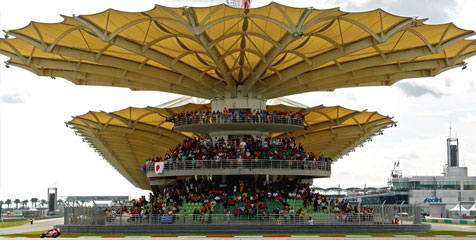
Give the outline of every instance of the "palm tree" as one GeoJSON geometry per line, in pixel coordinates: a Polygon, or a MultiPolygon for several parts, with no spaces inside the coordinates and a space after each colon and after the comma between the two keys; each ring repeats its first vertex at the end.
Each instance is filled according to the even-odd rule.
{"type": "Polygon", "coordinates": [[[35,209],[36,207],[36,203],[40,200],[37,198],[31,198],[31,200],[30,200],[32,204],[34,204],[35,209]]]}
{"type": "Polygon", "coordinates": [[[29,200],[24,200],[21,202],[23,206],[23,208],[26,208],[27,204],[28,204],[29,200]]]}
{"type": "Polygon", "coordinates": [[[21,202],[19,199],[15,199],[14,202],[16,205],[16,209],[18,209],[18,204],[22,203],[21,202]]]}
{"type": "Polygon", "coordinates": [[[11,199],[7,199],[5,202],[5,205],[6,203],[9,210],[11,203],[12,205],[12,200],[11,199]]]}
{"type": "Polygon", "coordinates": [[[41,199],[40,204],[43,206],[47,204],[47,201],[43,199],[41,199]]]}
{"type": "Polygon", "coordinates": [[[4,202],[3,200],[0,200],[0,221],[4,222],[3,221],[2,216],[2,210],[4,202]]]}

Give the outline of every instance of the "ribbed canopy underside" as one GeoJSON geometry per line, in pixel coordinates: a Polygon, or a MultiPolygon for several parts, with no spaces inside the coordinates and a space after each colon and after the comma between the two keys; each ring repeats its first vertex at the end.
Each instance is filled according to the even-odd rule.
{"type": "Polygon", "coordinates": [[[64,21],[59,23],[46,23],[32,22],[24,28],[8,31],[8,39],[0,38],[0,54],[11,57],[9,64],[29,70],[40,76],[62,77],[79,85],[91,85],[125,87],[135,90],[155,90],[205,98],[241,96],[271,98],[312,91],[327,91],[346,87],[391,85],[402,79],[434,76],[444,71],[463,64],[464,59],[474,55],[476,51],[475,40],[467,40],[474,32],[458,28],[452,24],[428,25],[423,24],[424,20],[392,15],[380,9],[367,12],[348,13],[335,9],[294,8],[274,3],[250,10],[232,8],[224,4],[207,7],[190,7],[174,8],[157,5],[152,10],[141,12],[126,12],[110,9],[92,15],[64,16],[64,21]]]}
{"type": "MultiPolygon", "coordinates": [[[[165,121],[173,114],[183,112],[205,111],[211,108],[210,104],[197,104],[189,103],[184,105],[167,108],[154,107],[140,108],[128,108],[118,111],[109,113],[103,112],[90,112],[76,117],[68,123],[73,129],[87,141],[113,166],[125,177],[136,186],[145,189],[150,189],[148,178],[141,173],[140,169],[144,164],[146,159],[157,156],[163,156],[171,148],[183,143],[183,140],[199,136],[199,134],[173,131],[173,123],[165,121]]],[[[394,124],[391,118],[380,114],[376,112],[358,111],[348,109],[338,106],[330,107],[318,106],[310,108],[279,104],[266,107],[270,111],[282,111],[301,112],[305,117],[305,130],[288,133],[277,133],[271,137],[287,137],[294,136],[297,142],[304,144],[305,150],[331,157],[336,160],[375,135],[394,124]]]]}

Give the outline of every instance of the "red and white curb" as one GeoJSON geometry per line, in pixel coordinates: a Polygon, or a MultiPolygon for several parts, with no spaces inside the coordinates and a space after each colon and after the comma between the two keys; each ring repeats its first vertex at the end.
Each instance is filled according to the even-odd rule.
{"type": "MultiPolygon", "coordinates": [[[[79,238],[83,239],[102,238],[215,238],[219,239],[224,238],[295,238],[304,239],[327,238],[361,238],[365,239],[370,238],[416,238],[414,239],[423,238],[467,238],[476,239],[476,235],[413,235],[330,235],[323,234],[319,235],[196,235],[188,235],[184,236],[176,235],[138,236],[107,235],[105,236],[62,236],[59,238],[79,238]]],[[[0,236],[0,238],[39,238],[39,236],[22,237],[8,236],[0,236]]]]}

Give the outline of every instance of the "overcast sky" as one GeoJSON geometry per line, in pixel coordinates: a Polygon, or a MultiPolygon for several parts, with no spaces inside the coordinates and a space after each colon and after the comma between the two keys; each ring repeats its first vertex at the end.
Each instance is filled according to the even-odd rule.
{"type": "MultiPolygon", "coordinates": [[[[133,92],[127,89],[84,86],[76,86],[64,79],[41,77],[14,67],[7,69],[3,63],[7,58],[0,55],[0,200],[20,198],[21,200],[35,197],[46,199],[47,188],[57,186],[59,196],[78,195],[124,195],[139,197],[144,191],[136,189],[64,124],[74,116],[91,111],[115,111],[131,106],[138,107],[155,106],[180,96],[158,92],[133,92]]],[[[470,175],[476,175],[476,59],[470,59],[467,70],[455,69],[433,78],[404,80],[392,87],[375,87],[344,89],[333,92],[300,94],[288,97],[310,106],[322,104],[329,106],[338,105],[357,110],[377,111],[384,115],[394,116],[399,126],[384,131],[384,135],[376,137],[334,164],[331,178],[315,180],[314,185],[321,187],[356,187],[385,185],[394,162],[399,161],[404,175],[427,175],[440,174],[446,161],[446,139],[449,134],[450,120],[460,142],[460,162],[469,168],[470,175]]],[[[225,1],[91,1],[48,1],[15,0],[0,2],[0,29],[7,30],[24,27],[29,21],[56,22],[63,20],[59,15],[92,14],[111,8],[126,11],[142,11],[151,9],[156,4],[172,6],[203,6],[221,3],[225,1]]],[[[365,11],[380,8],[393,14],[430,19],[426,23],[435,24],[451,22],[464,29],[476,30],[476,1],[441,0],[435,1],[370,0],[348,1],[339,0],[277,1],[290,6],[322,8],[339,7],[345,11],[365,11]]],[[[266,5],[269,1],[252,0],[252,7],[266,5]]]]}

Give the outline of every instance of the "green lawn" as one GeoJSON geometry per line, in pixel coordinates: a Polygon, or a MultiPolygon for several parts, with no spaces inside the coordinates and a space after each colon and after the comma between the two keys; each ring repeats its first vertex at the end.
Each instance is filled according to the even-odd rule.
{"type": "Polygon", "coordinates": [[[4,236],[10,237],[8,236],[17,237],[37,237],[35,236],[39,237],[42,233],[44,233],[46,230],[44,231],[38,231],[23,233],[13,234],[1,235],[4,236]]]}
{"type": "Polygon", "coordinates": [[[466,226],[476,226],[472,224],[468,224],[452,223],[441,223],[427,222],[423,222],[426,224],[436,224],[451,225],[466,226]]]}
{"type": "MultiPolygon", "coordinates": [[[[178,235],[185,236],[185,235],[192,236],[197,235],[204,236],[202,235],[215,236],[222,236],[235,235],[239,236],[268,235],[288,235],[286,234],[63,234],[60,236],[65,237],[88,236],[165,236],[178,235]]],[[[476,235],[476,231],[474,232],[449,231],[438,230],[434,230],[427,233],[353,233],[349,235],[411,235],[476,235]]],[[[36,231],[34,232],[30,232],[26,233],[5,235],[3,236],[12,237],[36,237],[45,231],[36,231]]],[[[305,236],[314,235],[346,235],[341,233],[339,234],[314,233],[312,234],[291,234],[294,235],[300,235],[305,236]]]]}
{"type": "Polygon", "coordinates": [[[30,222],[28,221],[30,220],[24,220],[20,221],[6,222],[0,222],[0,228],[4,228],[18,226],[23,225],[30,222]]]}

